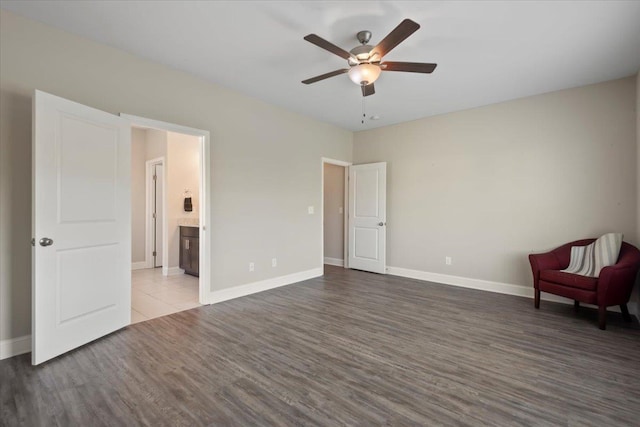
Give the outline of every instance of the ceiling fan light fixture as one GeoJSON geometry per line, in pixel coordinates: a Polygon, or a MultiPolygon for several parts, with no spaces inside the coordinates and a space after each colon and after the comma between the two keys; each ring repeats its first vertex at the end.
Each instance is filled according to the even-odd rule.
{"type": "Polygon", "coordinates": [[[361,64],[351,67],[348,73],[350,79],[355,83],[359,85],[366,85],[374,83],[378,78],[381,72],[380,66],[372,64],[366,63],[361,64]]]}

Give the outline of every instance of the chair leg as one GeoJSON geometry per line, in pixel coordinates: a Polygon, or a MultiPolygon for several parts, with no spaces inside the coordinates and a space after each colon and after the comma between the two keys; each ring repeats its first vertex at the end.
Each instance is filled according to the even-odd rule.
{"type": "Polygon", "coordinates": [[[577,312],[579,310],[580,306],[580,302],[578,300],[574,300],[574,308],[577,312]]]}
{"type": "Polygon", "coordinates": [[[622,315],[625,322],[631,322],[632,320],[632,319],[629,313],[628,308],[626,304],[621,304],[620,306],[622,315]]]}
{"type": "Polygon", "coordinates": [[[599,329],[604,330],[606,329],[606,306],[602,305],[603,306],[599,306],[598,310],[599,324],[599,329]]]}
{"type": "Polygon", "coordinates": [[[534,291],[534,305],[536,309],[539,309],[540,305],[540,290],[536,288],[534,291]]]}

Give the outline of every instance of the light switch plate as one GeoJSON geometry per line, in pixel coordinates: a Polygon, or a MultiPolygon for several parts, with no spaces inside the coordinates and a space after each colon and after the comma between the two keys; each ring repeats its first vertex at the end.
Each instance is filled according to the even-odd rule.
{"type": "Polygon", "coordinates": [[[343,207],[339,207],[339,212],[337,213],[342,214],[343,214],[343,207]]]}
{"type": "Polygon", "coordinates": [[[314,214],[314,206],[309,206],[308,209],[308,214],[314,214]]]}

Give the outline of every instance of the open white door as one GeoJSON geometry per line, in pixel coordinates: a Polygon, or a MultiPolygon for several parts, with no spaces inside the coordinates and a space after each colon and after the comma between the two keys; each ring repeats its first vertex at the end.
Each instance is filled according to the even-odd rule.
{"type": "Polygon", "coordinates": [[[32,297],[32,364],[41,363],[130,324],[131,285],[130,192],[131,132],[128,120],[36,90],[34,95],[33,126],[33,229],[34,242],[32,297]]]}
{"type": "Polygon", "coordinates": [[[349,166],[349,250],[348,263],[349,268],[385,274],[386,270],[386,162],[349,166]]]}

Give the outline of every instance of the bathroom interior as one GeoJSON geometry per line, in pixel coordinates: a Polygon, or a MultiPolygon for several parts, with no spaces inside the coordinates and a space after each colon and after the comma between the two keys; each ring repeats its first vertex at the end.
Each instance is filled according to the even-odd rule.
{"type": "Polygon", "coordinates": [[[132,129],[131,178],[132,202],[132,277],[131,322],[136,323],[200,306],[199,299],[199,229],[201,162],[201,142],[199,137],[161,130],[135,127],[132,129]]]}

